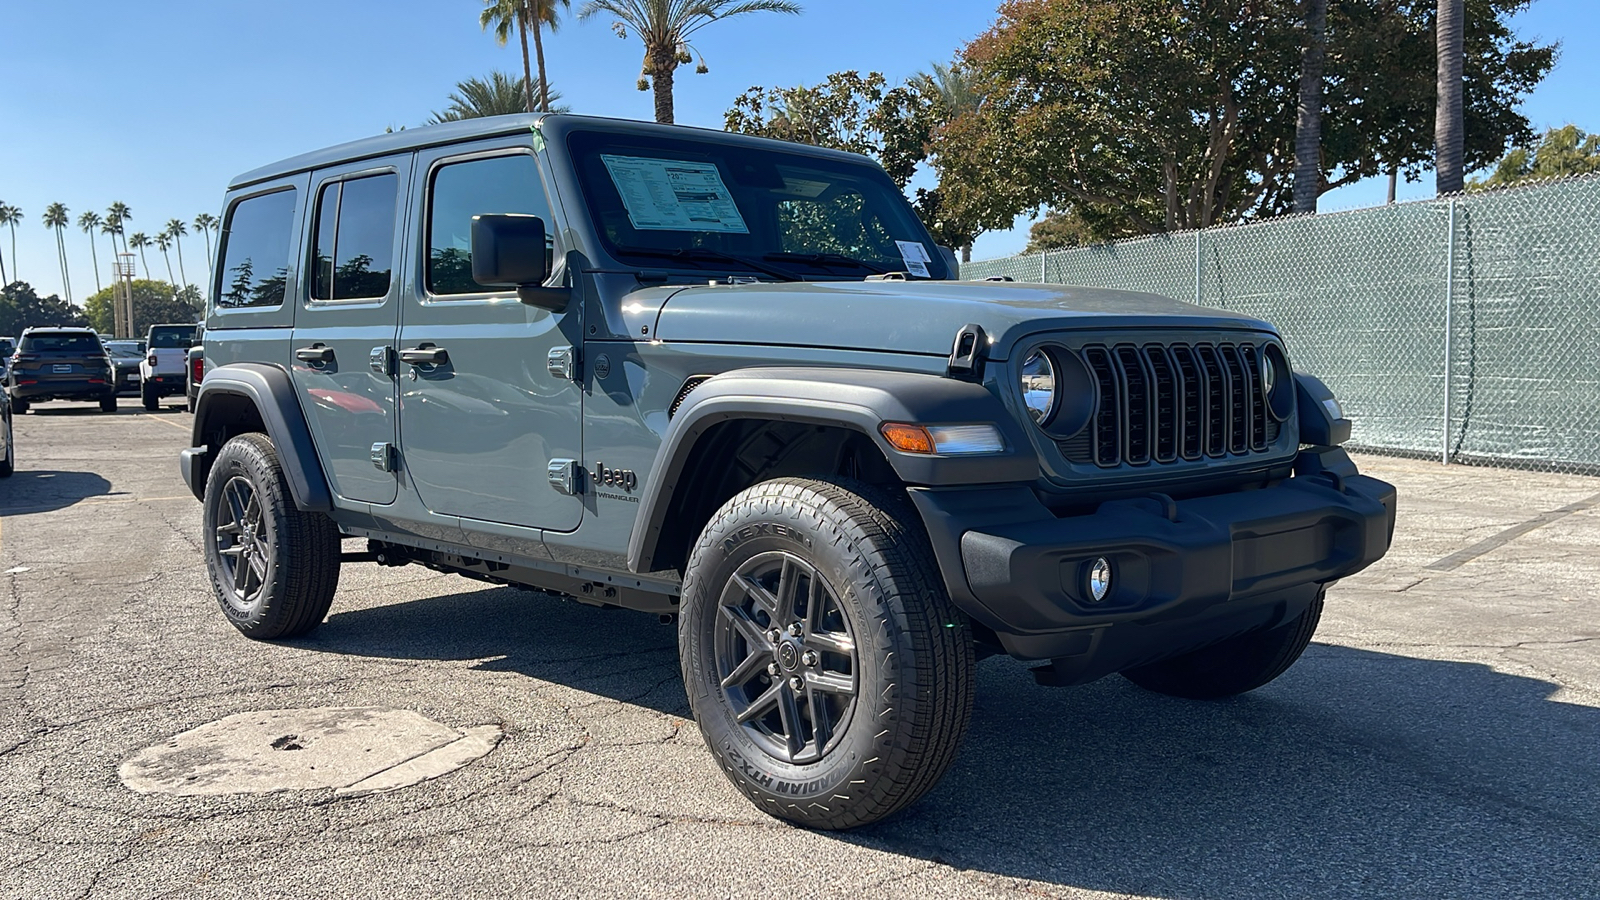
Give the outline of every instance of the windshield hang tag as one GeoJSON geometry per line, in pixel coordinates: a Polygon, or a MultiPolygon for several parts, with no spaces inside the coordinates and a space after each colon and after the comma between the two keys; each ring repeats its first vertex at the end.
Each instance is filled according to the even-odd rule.
{"type": "Polygon", "coordinates": [[[914,275],[924,278],[931,278],[927,263],[931,261],[924,246],[919,242],[897,240],[896,243],[907,271],[914,275]]]}

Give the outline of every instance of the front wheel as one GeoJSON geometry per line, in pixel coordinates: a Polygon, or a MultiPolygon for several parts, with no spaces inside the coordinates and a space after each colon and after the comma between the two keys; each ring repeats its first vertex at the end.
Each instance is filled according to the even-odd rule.
{"type": "Polygon", "coordinates": [[[250,432],[229,440],[219,452],[208,476],[203,501],[206,562],[219,605],[231,623],[248,637],[265,640],[296,637],[314,629],[326,615],[337,587],[340,559],[340,534],[328,516],[296,509],[274,446],[265,435],[250,432]]]}
{"type": "Polygon", "coordinates": [[[689,701],[706,742],[730,780],[766,813],[809,827],[841,830],[878,821],[908,806],[932,788],[952,763],[971,716],[974,662],[970,624],[946,595],[918,516],[903,499],[866,484],[786,478],[755,485],[727,502],[704,529],[686,567],[679,625],[680,654],[689,701]]]}
{"type": "Polygon", "coordinates": [[[1324,604],[1324,592],[1319,590],[1313,602],[1297,617],[1272,629],[1241,635],[1183,655],[1125,671],[1122,675],[1135,684],[1153,692],[1190,699],[1221,699],[1259,688],[1281,675],[1301,656],[1316,630],[1324,604]]]}

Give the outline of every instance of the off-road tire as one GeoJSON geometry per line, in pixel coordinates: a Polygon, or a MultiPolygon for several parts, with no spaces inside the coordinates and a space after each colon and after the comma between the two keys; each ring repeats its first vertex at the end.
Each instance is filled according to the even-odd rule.
{"type": "Polygon", "coordinates": [[[157,411],[159,408],[159,397],[156,391],[146,382],[141,384],[141,400],[144,409],[148,411],[157,411]]]}
{"type": "Polygon", "coordinates": [[[1317,628],[1324,603],[1324,592],[1319,591],[1313,602],[1296,618],[1271,629],[1238,636],[1187,654],[1128,670],[1121,673],[1136,685],[1157,693],[1189,699],[1220,699],[1244,693],[1265,685],[1281,675],[1301,656],[1317,628]]]}
{"type": "Polygon", "coordinates": [[[114,395],[106,398],[102,398],[99,402],[99,407],[101,412],[116,412],[118,408],[118,398],[114,395]]]}
{"type": "MultiPolygon", "coordinates": [[[[810,828],[845,829],[877,822],[912,804],[934,786],[951,765],[970,720],[974,687],[973,639],[969,622],[948,598],[920,519],[902,495],[854,481],[786,478],[760,483],[734,496],[711,519],[692,550],[685,572],[679,622],[680,657],[688,698],[705,740],[728,778],[761,809],[769,814],[810,828]],[[812,761],[796,763],[768,751],[738,718],[718,671],[722,608],[741,569],[774,557],[799,560],[831,594],[828,607],[846,620],[854,648],[855,694],[849,714],[831,729],[830,746],[812,761]]],[[[814,707],[805,706],[805,715],[815,720],[814,707]]]]}
{"type": "MultiPolygon", "coordinates": [[[[340,533],[327,515],[296,509],[279,458],[272,443],[264,434],[248,433],[230,439],[218,453],[208,477],[203,501],[205,557],[218,604],[229,621],[246,636],[263,641],[301,636],[318,626],[327,614],[337,587],[340,563],[340,533]],[[261,535],[255,545],[264,565],[255,592],[237,590],[232,575],[239,565],[248,565],[241,554],[231,566],[224,561],[225,549],[239,545],[222,526],[238,517],[231,508],[224,511],[225,491],[241,478],[257,501],[259,514],[251,533],[261,535]]],[[[248,501],[241,504],[248,520],[248,501]]]]}

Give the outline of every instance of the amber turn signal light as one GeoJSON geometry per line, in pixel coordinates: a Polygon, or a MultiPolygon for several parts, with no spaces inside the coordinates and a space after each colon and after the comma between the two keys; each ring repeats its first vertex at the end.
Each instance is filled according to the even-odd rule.
{"type": "Polygon", "coordinates": [[[934,441],[928,430],[924,426],[891,422],[881,424],[880,430],[889,443],[897,450],[907,453],[930,455],[935,453],[934,441]]]}

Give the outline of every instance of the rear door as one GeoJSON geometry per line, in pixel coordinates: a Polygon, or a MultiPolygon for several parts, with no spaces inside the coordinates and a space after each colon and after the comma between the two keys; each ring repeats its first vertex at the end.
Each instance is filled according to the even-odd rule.
{"type": "Polygon", "coordinates": [[[582,512],[581,498],[553,489],[547,468],[553,459],[580,459],[581,392],[573,380],[550,372],[550,350],[575,346],[581,330],[579,303],[558,314],[520,303],[513,291],[484,289],[471,279],[470,230],[473,215],[520,212],[544,217],[551,235],[556,233],[537,162],[525,138],[421,151],[418,156],[412,233],[426,255],[411,269],[419,280],[403,310],[399,350],[438,350],[439,364],[399,365],[400,423],[407,472],[429,511],[470,520],[564,531],[577,528],[582,512]]]}
{"type": "Polygon", "coordinates": [[[312,178],[306,285],[295,319],[287,364],[334,491],[342,499],[387,504],[397,497],[393,444],[396,439],[395,388],[390,357],[398,323],[400,294],[398,272],[402,251],[397,223],[403,220],[412,160],[410,153],[318,171],[312,178]]]}

